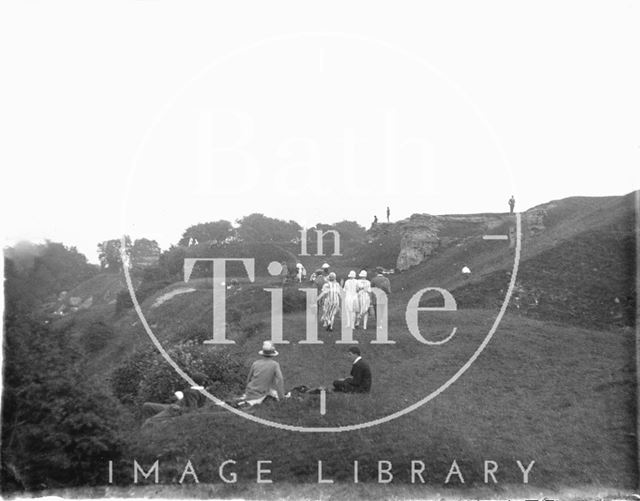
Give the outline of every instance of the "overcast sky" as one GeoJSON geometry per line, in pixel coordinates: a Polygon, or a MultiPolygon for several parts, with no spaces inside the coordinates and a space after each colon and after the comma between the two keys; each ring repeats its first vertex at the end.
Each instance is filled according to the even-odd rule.
{"type": "Polygon", "coordinates": [[[176,241],[188,225],[219,219],[235,220],[254,211],[308,225],[349,219],[368,227],[375,214],[382,221],[389,205],[393,221],[418,213],[504,212],[513,193],[519,211],[555,199],[578,195],[623,195],[640,187],[637,174],[640,157],[640,5],[632,2],[533,2],[524,7],[516,2],[411,2],[383,7],[371,2],[170,2],[142,0],[125,2],[4,2],[0,8],[0,164],[2,168],[2,235],[6,246],[20,239],[50,239],[77,246],[94,263],[96,242],[126,234],[156,239],[164,249],[176,241]]]}

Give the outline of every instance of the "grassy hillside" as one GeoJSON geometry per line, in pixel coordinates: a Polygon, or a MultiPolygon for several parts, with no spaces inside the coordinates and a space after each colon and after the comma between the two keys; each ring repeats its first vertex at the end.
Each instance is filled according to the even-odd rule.
{"type": "MultiPolygon", "coordinates": [[[[519,485],[523,479],[515,461],[536,461],[531,478],[532,485],[556,489],[583,484],[632,488],[637,482],[635,437],[636,397],[634,326],[636,306],[634,210],[632,193],[626,197],[574,198],[551,202],[531,210],[544,218],[544,229],[535,231],[524,214],[522,254],[516,290],[508,311],[493,339],[469,370],[437,398],[408,415],[373,428],[338,434],[305,434],[266,428],[214,407],[130,431],[130,457],[148,465],[160,458],[163,482],[174,482],[190,458],[202,482],[216,482],[217,465],[232,458],[243,486],[255,478],[255,460],[273,459],[273,479],[279,482],[317,482],[316,461],[325,461],[325,476],[349,483],[354,459],[359,461],[361,481],[375,482],[377,460],[392,461],[398,482],[407,482],[410,460],[424,461],[429,483],[441,486],[453,459],[457,459],[468,487],[481,485],[483,460],[499,462],[499,485],[519,485]]],[[[371,396],[328,395],[326,415],[319,414],[319,397],[307,396],[255,409],[255,416],[296,426],[345,426],[388,416],[429,395],[454,376],[482,342],[493,323],[506,292],[515,254],[507,243],[482,240],[481,215],[475,215],[473,224],[456,215],[440,234],[444,242],[421,264],[391,276],[389,335],[396,345],[370,345],[375,330],[354,333],[375,373],[371,396]],[[405,305],[416,291],[429,285],[451,290],[460,309],[452,313],[420,313],[419,324],[422,335],[431,340],[443,340],[455,325],[458,333],[443,346],[426,346],[413,338],[405,325],[405,305]],[[464,265],[471,267],[472,278],[465,278],[460,271],[464,265]]],[[[264,340],[270,338],[270,295],[262,289],[281,286],[281,279],[267,276],[268,261],[295,261],[295,245],[236,245],[232,248],[200,247],[188,251],[212,257],[256,257],[256,283],[249,283],[242,270],[229,270],[239,280],[227,293],[228,338],[238,342],[230,347],[210,347],[242,360],[247,370],[264,340]]],[[[327,385],[350,370],[344,345],[336,344],[340,333],[319,332],[323,346],[299,345],[305,334],[304,295],[296,284],[285,285],[284,333],[289,343],[278,348],[287,387],[327,385]]],[[[199,341],[212,335],[212,283],[203,267],[193,280],[160,287],[141,302],[146,320],[166,348],[191,338],[199,341]]],[[[69,294],[94,299],[94,306],[61,320],[83,326],[99,320],[109,324],[113,338],[91,358],[92,378],[107,385],[109,373],[136,350],[151,344],[135,312],[129,308],[115,315],[113,294],[123,286],[111,276],[96,277],[69,294]]],[[[345,247],[341,256],[299,258],[310,272],[327,260],[343,278],[353,268],[393,267],[401,247],[402,225],[386,224],[369,233],[369,242],[345,247]]],[[[485,215],[501,222],[491,233],[508,233],[516,223],[509,215],[485,215]]],[[[225,496],[239,492],[230,487],[225,496]]]]}
{"type": "MultiPolygon", "coordinates": [[[[205,410],[146,427],[136,434],[134,457],[151,462],[160,457],[165,481],[171,482],[189,458],[202,472],[202,480],[215,481],[212,465],[219,465],[224,459],[236,459],[238,475],[248,481],[255,476],[255,459],[274,459],[274,480],[316,482],[316,460],[324,460],[328,477],[349,481],[354,460],[361,461],[361,481],[374,481],[376,461],[384,459],[397,465],[398,482],[408,482],[407,468],[413,458],[426,462],[430,483],[442,484],[452,460],[458,460],[468,485],[482,484],[482,460],[496,460],[501,466],[500,483],[521,483],[515,460],[536,461],[531,480],[534,485],[557,488],[568,485],[591,484],[625,487],[635,486],[635,372],[632,335],[619,332],[601,332],[559,326],[508,315],[485,352],[464,376],[438,398],[407,416],[370,429],[346,433],[311,435],[265,428],[222,411],[205,410]]],[[[492,320],[486,311],[469,310],[455,318],[459,331],[449,347],[420,347],[398,329],[393,330],[399,343],[392,347],[362,345],[374,371],[374,386],[371,396],[328,395],[326,416],[319,415],[319,398],[307,397],[257,409],[254,415],[279,422],[309,426],[339,426],[383,416],[422,398],[450,377],[469,355],[492,320]]],[[[325,384],[345,373],[349,366],[342,347],[331,343],[326,335],[327,345],[317,349],[296,344],[281,347],[280,361],[289,387],[299,384],[325,384]]],[[[444,330],[451,321],[442,319],[430,325],[432,331],[444,330]]],[[[257,339],[247,343],[247,357],[260,347],[257,339]]],[[[302,318],[291,319],[293,331],[302,318]]],[[[368,334],[357,337],[363,342],[368,334]]]]}

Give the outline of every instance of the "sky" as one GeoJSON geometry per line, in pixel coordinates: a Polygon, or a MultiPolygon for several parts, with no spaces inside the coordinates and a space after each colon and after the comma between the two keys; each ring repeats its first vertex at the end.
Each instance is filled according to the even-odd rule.
{"type": "Polygon", "coordinates": [[[506,211],[510,195],[515,195],[517,211],[564,197],[622,195],[639,188],[640,132],[640,29],[640,5],[629,1],[589,2],[404,2],[400,4],[367,2],[173,2],[139,0],[103,2],[4,2],[0,8],[0,143],[2,234],[4,247],[22,239],[59,241],[76,247],[97,263],[96,243],[124,234],[155,239],[163,249],[176,242],[188,225],[220,219],[233,221],[254,212],[310,226],[352,219],[368,227],[375,216],[384,221],[389,206],[393,222],[416,213],[444,214],[506,211]]]}

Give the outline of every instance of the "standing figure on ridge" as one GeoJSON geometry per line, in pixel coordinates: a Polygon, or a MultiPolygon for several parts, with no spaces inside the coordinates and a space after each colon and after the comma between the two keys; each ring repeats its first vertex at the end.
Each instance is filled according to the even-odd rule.
{"type": "Polygon", "coordinates": [[[510,199],[509,200],[510,214],[511,216],[514,212],[515,203],[515,199],[513,195],[512,195],[510,199]]]}
{"type": "Polygon", "coordinates": [[[387,223],[391,222],[390,221],[390,209],[388,205],[386,209],[387,223]]]}

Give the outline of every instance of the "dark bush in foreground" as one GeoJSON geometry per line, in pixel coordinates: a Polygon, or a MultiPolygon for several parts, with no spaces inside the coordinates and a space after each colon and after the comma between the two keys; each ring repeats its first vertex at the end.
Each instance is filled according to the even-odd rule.
{"type": "MultiPolygon", "coordinates": [[[[174,392],[185,388],[187,384],[168,362],[157,352],[147,350],[135,353],[114,371],[111,378],[111,384],[115,395],[124,403],[141,403],[145,401],[162,402],[170,402],[174,392]]],[[[221,392],[239,391],[244,383],[245,369],[241,362],[231,355],[216,352],[198,342],[187,342],[167,351],[169,355],[187,374],[192,376],[197,373],[204,374],[221,392]]]]}

